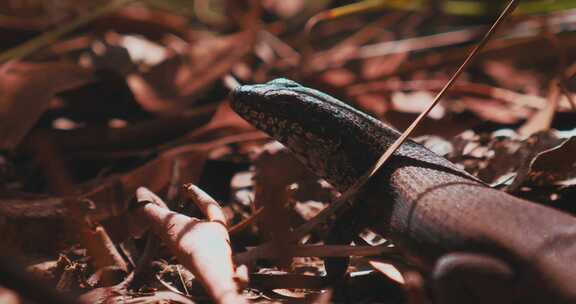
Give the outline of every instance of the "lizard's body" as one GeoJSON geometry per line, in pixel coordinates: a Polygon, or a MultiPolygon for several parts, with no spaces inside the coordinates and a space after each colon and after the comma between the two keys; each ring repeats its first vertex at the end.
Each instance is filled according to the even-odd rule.
{"type": "MultiPolygon", "coordinates": [[[[576,267],[572,266],[576,258],[576,220],[571,215],[512,196],[486,186],[457,166],[416,143],[408,141],[397,150],[393,157],[367,185],[362,199],[378,210],[380,231],[390,236],[395,242],[415,263],[432,272],[433,285],[439,302],[494,303],[576,303],[576,267]]],[[[328,95],[299,85],[291,81],[280,79],[265,84],[239,87],[234,94],[233,108],[243,117],[284,144],[316,174],[325,178],[343,192],[363,175],[400,134],[392,128],[328,95]]]]}

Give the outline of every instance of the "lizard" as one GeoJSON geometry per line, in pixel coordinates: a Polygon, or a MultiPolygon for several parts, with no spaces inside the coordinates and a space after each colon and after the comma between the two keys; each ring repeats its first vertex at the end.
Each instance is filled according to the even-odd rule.
{"type": "MultiPolygon", "coordinates": [[[[389,162],[376,173],[362,189],[361,203],[368,205],[374,218],[373,229],[390,238],[409,260],[426,274],[426,285],[436,303],[576,303],[576,267],[571,266],[576,259],[576,219],[571,215],[556,209],[519,198],[487,186],[471,174],[412,140],[407,140],[393,155],[389,162]]],[[[287,79],[281,78],[260,84],[238,86],[232,93],[231,106],[240,116],[284,145],[307,167],[318,176],[324,178],[343,193],[375,163],[378,158],[400,135],[398,131],[379,120],[329,95],[287,79]]]]}

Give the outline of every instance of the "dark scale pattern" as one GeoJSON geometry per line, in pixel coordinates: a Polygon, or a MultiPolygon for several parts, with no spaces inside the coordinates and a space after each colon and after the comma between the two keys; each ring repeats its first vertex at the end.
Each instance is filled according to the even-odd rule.
{"type": "MultiPolygon", "coordinates": [[[[505,260],[517,270],[518,290],[536,287],[543,294],[558,297],[557,303],[571,302],[576,299],[576,288],[562,288],[576,285],[576,270],[572,265],[576,258],[576,220],[568,214],[524,200],[487,187],[475,178],[448,161],[416,143],[408,140],[371,181],[365,192],[365,202],[375,206],[380,224],[375,226],[390,236],[418,264],[425,268],[432,268],[437,259],[444,254],[457,251],[480,252],[497,256],[505,260]]],[[[278,79],[265,84],[241,86],[233,94],[232,106],[241,116],[285,145],[308,167],[318,175],[324,177],[341,191],[345,190],[370,167],[400,134],[396,130],[326,94],[285,79],[278,79]]]]}

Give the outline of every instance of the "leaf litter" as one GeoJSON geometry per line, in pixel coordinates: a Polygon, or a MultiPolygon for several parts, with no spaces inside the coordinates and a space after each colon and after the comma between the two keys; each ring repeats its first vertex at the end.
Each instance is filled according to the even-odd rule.
{"type": "MultiPolygon", "coordinates": [[[[3,299],[33,298],[29,286],[52,286],[47,299],[69,296],[86,303],[184,303],[211,302],[224,303],[293,301],[307,303],[327,303],[344,299],[384,303],[426,303],[429,299],[413,287],[423,279],[382,237],[365,230],[348,245],[328,245],[322,241],[330,232],[320,225],[296,243],[289,240],[290,233],[310,220],[339,195],[335,189],[303,168],[286,149],[243,121],[229,108],[225,77],[234,77],[247,83],[262,82],[282,75],[332,94],[402,130],[438,92],[466,53],[479,23],[487,24],[486,18],[459,17],[435,18],[420,10],[412,13],[390,10],[350,15],[320,22],[305,40],[301,34],[307,19],[324,8],[337,5],[328,1],[301,1],[289,6],[277,1],[240,1],[214,14],[195,17],[184,14],[184,7],[135,3],[115,9],[14,61],[0,64],[0,231],[6,251],[0,259],[21,265],[19,274],[34,274],[24,285],[0,290],[3,299]],[[324,257],[352,257],[345,277],[329,282],[324,257]],[[463,30],[438,37],[450,28],[463,30]]],[[[489,45],[422,125],[414,139],[500,190],[572,213],[576,187],[574,107],[573,25],[565,20],[575,17],[572,10],[547,13],[543,19],[554,25],[555,47],[535,17],[514,18],[502,28],[503,33],[489,45]],[[566,55],[564,67],[558,63],[558,48],[566,55]]],[[[0,6],[0,48],[7,50],[40,33],[47,23],[56,28],[67,20],[30,3],[26,6],[0,6]]],[[[59,16],[73,16],[87,8],[64,1],[59,16]]]]}

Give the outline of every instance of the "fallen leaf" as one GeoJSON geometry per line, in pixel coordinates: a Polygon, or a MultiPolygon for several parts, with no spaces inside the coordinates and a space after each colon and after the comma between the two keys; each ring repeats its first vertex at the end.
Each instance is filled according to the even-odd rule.
{"type": "Polygon", "coordinates": [[[332,69],[324,73],[320,76],[321,80],[327,84],[334,87],[345,87],[355,82],[356,76],[354,73],[347,69],[341,68],[336,69],[332,69]]]}
{"type": "Polygon", "coordinates": [[[178,112],[189,107],[197,101],[201,92],[207,89],[216,81],[227,73],[251,50],[254,36],[250,30],[233,35],[204,40],[188,48],[185,54],[172,56],[161,63],[144,72],[134,73],[128,76],[127,82],[135,96],[136,100],[148,111],[165,115],[178,112]]]}
{"type": "Polygon", "coordinates": [[[404,284],[404,279],[401,273],[400,272],[393,264],[384,262],[377,260],[369,260],[369,264],[375,269],[382,273],[392,280],[400,284],[404,284]]]}
{"type": "MultiPolygon", "coordinates": [[[[392,101],[393,109],[400,112],[411,113],[420,113],[424,111],[433,101],[434,95],[429,92],[425,91],[417,91],[409,93],[400,92],[396,92],[392,94],[392,101]]],[[[438,120],[445,116],[445,109],[441,104],[437,104],[430,112],[427,117],[438,120]]]]}
{"type": "Polygon", "coordinates": [[[541,82],[536,73],[526,70],[522,70],[513,66],[513,62],[507,62],[494,60],[490,60],[483,63],[484,72],[496,80],[501,86],[509,89],[522,91],[528,94],[537,95],[539,94],[539,87],[541,82]]]}
{"type": "Polygon", "coordinates": [[[27,134],[47,108],[49,103],[56,93],[79,87],[95,79],[90,70],[84,69],[74,64],[55,62],[38,63],[24,62],[10,62],[0,65],[0,149],[12,150],[18,146],[23,138],[27,134]]]}
{"type": "Polygon", "coordinates": [[[181,263],[197,277],[207,290],[214,301],[218,303],[248,303],[238,292],[238,286],[235,280],[235,269],[232,259],[232,251],[228,234],[226,227],[220,222],[210,218],[206,221],[193,218],[168,210],[162,200],[145,188],[138,188],[137,193],[138,204],[145,204],[136,210],[143,220],[147,221],[151,228],[164,242],[181,263]]]}
{"type": "Polygon", "coordinates": [[[549,130],[552,124],[560,98],[560,89],[557,80],[553,80],[555,81],[551,81],[550,86],[548,98],[548,102],[545,107],[541,110],[537,112],[523,125],[518,129],[518,133],[525,136],[529,136],[536,133],[540,131],[544,131],[549,130]]]}
{"type": "Polygon", "coordinates": [[[356,96],[355,100],[359,107],[368,112],[373,114],[378,117],[382,117],[389,109],[389,105],[386,101],[385,95],[381,94],[371,94],[370,93],[356,96]]]}
{"type": "Polygon", "coordinates": [[[4,288],[0,286],[0,303],[9,304],[17,304],[21,303],[21,300],[17,293],[9,289],[4,288]]]}
{"type": "Polygon", "coordinates": [[[407,60],[408,56],[407,51],[402,53],[392,54],[380,57],[373,58],[369,58],[363,61],[362,62],[362,78],[369,80],[374,79],[388,75],[393,75],[393,73],[403,62],[407,60]]]}
{"type": "Polygon", "coordinates": [[[535,158],[531,161],[528,177],[531,182],[535,184],[544,186],[549,185],[556,185],[567,186],[576,185],[576,137],[572,137],[562,143],[558,146],[538,153],[535,158]]]}
{"type": "Polygon", "coordinates": [[[495,100],[474,98],[475,97],[465,97],[458,100],[464,104],[465,109],[470,111],[479,116],[481,119],[490,121],[501,124],[513,124],[525,119],[532,113],[527,108],[519,108],[504,104],[495,100]]]}

